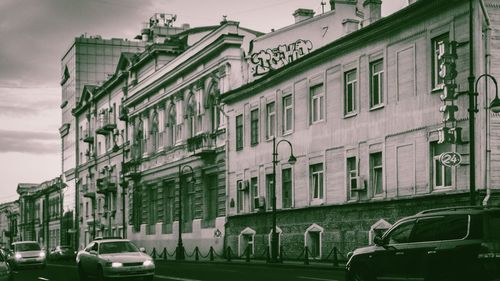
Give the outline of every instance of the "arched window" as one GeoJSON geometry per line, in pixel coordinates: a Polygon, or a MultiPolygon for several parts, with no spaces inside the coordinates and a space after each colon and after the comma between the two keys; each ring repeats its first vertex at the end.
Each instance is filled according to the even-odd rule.
{"type": "Polygon", "coordinates": [[[256,231],[251,228],[248,227],[241,231],[238,237],[238,256],[242,256],[245,252],[246,250],[250,251],[250,255],[254,255],[255,245],[255,237],[256,231]]]}
{"type": "Polygon", "coordinates": [[[138,120],[135,133],[134,140],[137,150],[138,154],[141,155],[142,155],[144,147],[143,148],[144,136],[143,128],[144,124],[142,120],[143,119],[138,119],[138,120]]]}
{"type": "Polygon", "coordinates": [[[189,137],[193,137],[195,136],[197,131],[196,124],[197,109],[196,104],[196,100],[195,95],[191,94],[188,100],[186,111],[188,119],[188,127],[189,137]]]}
{"type": "Polygon", "coordinates": [[[171,104],[169,111],[168,109],[167,124],[167,138],[168,138],[167,143],[170,147],[171,146],[175,144],[176,137],[175,135],[176,117],[176,109],[175,104],[171,104]]]}
{"type": "Polygon", "coordinates": [[[214,82],[209,88],[207,100],[208,102],[210,116],[211,130],[212,132],[216,131],[219,127],[220,123],[220,114],[218,106],[218,97],[219,91],[217,86],[214,82]]]}
{"type": "Polygon", "coordinates": [[[307,246],[308,248],[309,253],[309,257],[315,259],[320,259],[322,255],[322,235],[324,231],[324,229],[320,226],[316,224],[313,224],[309,227],[308,227],[304,234],[304,246],[307,246]]]}
{"type": "Polygon", "coordinates": [[[150,137],[151,138],[152,152],[156,151],[158,148],[158,121],[158,114],[156,110],[153,113],[151,124],[150,137]]]}

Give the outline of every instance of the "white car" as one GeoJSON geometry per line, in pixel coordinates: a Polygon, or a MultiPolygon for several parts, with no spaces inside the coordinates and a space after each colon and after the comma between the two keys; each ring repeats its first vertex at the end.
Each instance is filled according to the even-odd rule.
{"type": "Polygon", "coordinates": [[[88,280],[89,276],[97,277],[98,280],[104,280],[109,278],[132,277],[136,280],[154,280],[155,265],[152,258],[146,254],[143,248],[139,249],[131,241],[124,239],[99,239],[91,242],[85,249],[78,252],[76,259],[80,281],[88,280]]]}
{"type": "Polygon", "coordinates": [[[12,249],[13,253],[9,258],[9,262],[12,268],[25,267],[39,266],[43,268],[46,266],[46,256],[45,251],[41,248],[39,243],[35,241],[21,241],[12,243],[12,249]]]}

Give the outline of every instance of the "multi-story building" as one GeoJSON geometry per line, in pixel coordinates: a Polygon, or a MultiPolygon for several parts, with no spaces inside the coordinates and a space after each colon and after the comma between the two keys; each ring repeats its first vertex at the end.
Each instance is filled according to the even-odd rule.
{"type": "Polygon", "coordinates": [[[63,191],[65,187],[60,176],[51,180],[46,181],[40,184],[31,184],[19,183],[17,190],[20,197],[19,200],[20,219],[19,228],[19,239],[23,241],[31,240],[40,242],[46,249],[50,249],[54,248],[58,245],[68,245],[70,237],[61,231],[64,221],[62,214],[63,198],[63,191]]]}
{"type": "Polygon", "coordinates": [[[119,60],[122,52],[138,52],[144,50],[145,41],[131,41],[123,39],[102,39],[99,35],[93,36],[82,35],[82,36],[75,38],[71,45],[61,59],[61,82],[62,92],[61,101],[62,125],[59,130],[61,136],[62,146],[62,170],[63,180],[67,187],[64,193],[65,198],[63,207],[64,211],[64,217],[72,220],[65,223],[63,232],[71,236],[71,245],[75,247],[81,243],[75,241],[80,238],[74,234],[79,227],[79,221],[73,218],[78,216],[77,211],[79,194],[76,190],[76,166],[78,162],[78,156],[81,150],[78,146],[77,125],[76,121],[72,114],[72,110],[76,105],[80,98],[84,85],[89,84],[95,84],[104,81],[108,78],[108,74],[114,71],[119,60]]]}
{"type": "Polygon", "coordinates": [[[476,163],[470,163],[468,97],[461,93],[468,90],[469,60],[477,77],[484,72],[500,78],[500,68],[494,62],[500,59],[498,32],[500,25],[500,7],[496,1],[472,1],[473,36],[469,36],[469,1],[420,0],[385,18],[380,18],[380,1],[365,0],[360,14],[358,1],[332,1],[333,17],[341,16],[341,25],[325,28],[321,21],[327,14],[309,19],[257,39],[248,57],[250,82],[223,95],[223,100],[228,115],[227,166],[228,193],[226,239],[227,245],[241,254],[248,248],[253,255],[260,255],[270,247],[274,212],[276,216],[277,241],[285,257],[298,257],[307,245],[311,258],[326,258],[335,246],[344,253],[358,246],[369,244],[377,233],[382,232],[398,219],[426,208],[464,204],[469,204],[471,196],[469,178],[470,164],[478,175],[475,182],[480,199],[489,204],[498,203],[500,183],[499,115],[487,109],[494,91],[480,80],[474,152],[476,163]],[[457,77],[443,79],[443,57],[454,50],[457,54],[456,63],[457,77]],[[451,165],[439,159],[443,152],[452,152],[463,157],[460,165],[451,165]],[[332,42],[322,42],[313,36],[341,30],[345,32],[332,37],[332,42]],[[302,55],[289,52],[298,48],[298,42],[304,46],[324,45],[302,55]],[[273,148],[275,141],[280,144],[277,148],[276,172],[273,174],[273,148]],[[292,148],[297,161],[293,164],[286,163],[292,148]],[[455,135],[444,132],[443,127],[454,128],[455,135]],[[456,95],[451,95],[453,83],[457,84],[456,95]],[[276,213],[271,210],[276,197],[276,213]],[[299,32],[307,24],[307,33],[299,32]],[[351,14],[338,13],[340,9],[351,14]]]}
{"type": "MultiPolygon", "coordinates": [[[[239,23],[225,20],[220,25],[190,29],[172,38],[186,46],[175,58],[159,68],[153,68],[156,64],[153,56],[141,53],[140,59],[129,68],[129,75],[135,78],[126,93],[123,105],[128,111],[128,137],[130,153],[125,161],[124,173],[128,180],[128,197],[130,224],[128,238],[150,249],[166,247],[171,254],[175,249],[180,235],[187,251],[191,253],[196,246],[205,253],[212,247],[220,251],[224,244],[224,233],[226,202],[225,154],[226,122],[219,98],[224,93],[241,85],[242,81],[241,72],[244,53],[248,53],[250,41],[262,33],[240,27],[239,23]]],[[[160,45],[154,48],[164,48],[160,45]]]]}
{"type": "Polygon", "coordinates": [[[18,233],[18,228],[19,208],[18,201],[9,202],[0,204],[0,247],[9,248],[11,243],[19,240],[18,233]]]}

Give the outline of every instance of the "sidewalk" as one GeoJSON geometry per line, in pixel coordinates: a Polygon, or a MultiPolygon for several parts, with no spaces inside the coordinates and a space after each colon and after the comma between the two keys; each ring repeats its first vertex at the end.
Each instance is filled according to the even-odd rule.
{"type": "Polygon", "coordinates": [[[299,268],[322,269],[326,270],[330,270],[345,271],[345,263],[339,263],[338,266],[334,266],[332,261],[318,261],[310,260],[308,265],[303,262],[305,261],[294,260],[286,260],[281,263],[269,263],[265,260],[259,259],[252,259],[248,262],[243,258],[232,258],[230,262],[226,259],[220,257],[216,257],[212,262],[207,258],[200,257],[197,262],[194,257],[190,257],[186,256],[185,260],[181,261],[175,260],[175,256],[167,256],[167,259],[165,260],[161,257],[156,257],[155,262],[156,266],[161,266],[162,264],[173,263],[188,263],[215,264],[236,265],[259,266],[280,267],[299,268]]]}

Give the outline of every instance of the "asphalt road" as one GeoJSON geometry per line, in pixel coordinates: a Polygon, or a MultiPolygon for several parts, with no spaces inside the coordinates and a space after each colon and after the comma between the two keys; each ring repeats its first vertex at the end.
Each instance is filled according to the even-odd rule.
{"type": "MultiPolygon", "coordinates": [[[[157,281],[163,280],[180,281],[266,281],[344,281],[344,273],[338,270],[283,266],[257,265],[213,263],[187,263],[163,262],[157,264],[155,279],[157,281]]],[[[75,265],[66,263],[67,264],[50,264],[44,269],[23,269],[15,271],[13,280],[18,281],[78,281],[77,270],[75,265]]]]}

